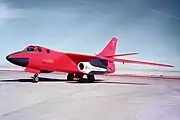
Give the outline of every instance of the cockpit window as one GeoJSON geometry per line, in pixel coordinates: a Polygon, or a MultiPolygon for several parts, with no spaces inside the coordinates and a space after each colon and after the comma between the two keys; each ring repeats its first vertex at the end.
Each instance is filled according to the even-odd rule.
{"type": "Polygon", "coordinates": [[[33,46],[29,46],[23,51],[34,52],[42,52],[42,49],[39,47],[33,46]]]}
{"type": "Polygon", "coordinates": [[[42,49],[39,47],[37,48],[38,52],[42,52],[42,49]]]}
{"type": "MultiPolygon", "coordinates": [[[[30,46],[26,47],[23,51],[28,52],[43,52],[43,48],[42,48],[39,46],[30,46]]],[[[48,49],[47,53],[51,52],[49,51],[48,49]]]]}
{"type": "Polygon", "coordinates": [[[35,51],[33,47],[30,47],[26,48],[25,52],[26,51],[35,51]]]}
{"type": "Polygon", "coordinates": [[[45,52],[50,53],[50,50],[48,49],[45,50],[47,51],[45,52]]]}

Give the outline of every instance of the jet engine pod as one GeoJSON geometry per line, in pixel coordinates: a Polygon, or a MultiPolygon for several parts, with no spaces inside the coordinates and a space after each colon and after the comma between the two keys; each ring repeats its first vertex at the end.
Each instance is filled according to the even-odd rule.
{"type": "Polygon", "coordinates": [[[107,72],[107,69],[105,68],[94,66],[89,62],[80,62],[77,66],[79,71],[86,74],[103,74],[107,72]]]}

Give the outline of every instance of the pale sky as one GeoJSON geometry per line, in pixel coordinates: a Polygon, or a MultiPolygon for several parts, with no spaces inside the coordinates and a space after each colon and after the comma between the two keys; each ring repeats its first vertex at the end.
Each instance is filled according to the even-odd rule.
{"type": "Polygon", "coordinates": [[[0,0],[0,38],[1,42],[0,47],[1,47],[0,58],[0,65],[4,65],[8,63],[5,59],[7,55],[13,52],[24,49],[27,45],[34,44],[40,45],[61,51],[76,52],[91,54],[97,54],[113,36],[117,36],[119,40],[116,53],[137,52],[140,54],[129,58],[134,59],[152,61],[163,63],[175,64],[176,70],[180,70],[180,8],[179,10],[180,0],[67,0],[0,0]]]}

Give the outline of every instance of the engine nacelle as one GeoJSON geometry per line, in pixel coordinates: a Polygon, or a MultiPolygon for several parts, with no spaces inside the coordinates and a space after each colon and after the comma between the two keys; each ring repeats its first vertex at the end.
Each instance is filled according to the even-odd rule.
{"type": "Polygon", "coordinates": [[[86,74],[103,74],[107,72],[107,68],[100,67],[98,66],[94,66],[89,62],[80,62],[77,66],[79,71],[86,74]]]}

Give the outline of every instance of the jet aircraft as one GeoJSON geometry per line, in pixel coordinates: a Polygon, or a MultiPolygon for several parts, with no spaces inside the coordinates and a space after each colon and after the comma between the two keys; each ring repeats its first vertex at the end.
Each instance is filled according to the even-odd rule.
{"type": "Polygon", "coordinates": [[[162,64],[151,62],[147,62],[135,60],[130,60],[118,58],[115,57],[121,56],[134,55],[138,53],[119,54],[115,54],[116,47],[117,43],[117,39],[118,38],[114,37],[110,41],[100,53],[95,55],[90,55],[75,53],[70,53],[57,51],[44,47],[31,45],[27,47],[23,50],[13,53],[7,56],[6,59],[10,62],[16,65],[23,67],[25,67],[25,71],[28,72],[35,74],[32,78],[32,82],[36,82],[35,83],[39,81],[39,79],[38,75],[41,73],[49,73],[57,71],[58,72],[63,72],[67,73],[67,80],[71,81],[72,80],[77,79],[79,83],[80,82],[84,81],[83,76],[87,76],[86,82],[94,82],[95,80],[95,75],[106,75],[109,73],[114,73],[116,69],[115,70],[115,66],[114,62],[129,63],[141,64],[152,65],[168,67],[174,67],[174,66],[166,64],[162,64]]]}

